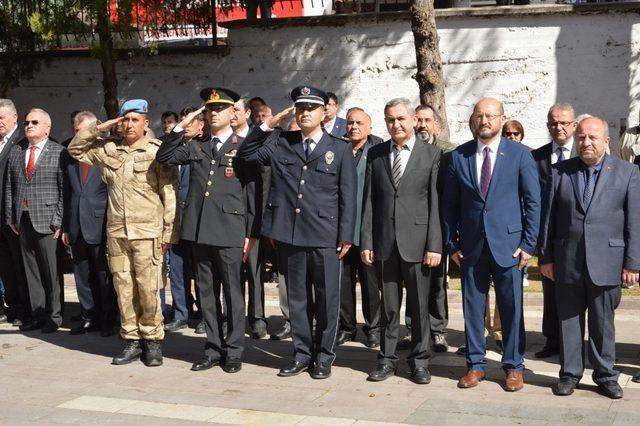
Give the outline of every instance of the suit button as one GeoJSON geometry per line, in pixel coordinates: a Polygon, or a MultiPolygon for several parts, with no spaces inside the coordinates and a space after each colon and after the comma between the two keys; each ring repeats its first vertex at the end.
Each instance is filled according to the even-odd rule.
{"type": "Polygon", "coordinates": [[[305,183],[304,179],[303,181],[302,179],[300,182],[300,185],[304,185],[305,183]]]}
{"type": "Polygon", "coordinates": [[[296,208],[295,211],[296,214],[298,214],[302,211],[301,210],[300,208],[296,208]]]}
{"type": "Polygon", "coordinates": [[[297,198],[298,196],[298,200],[299,199],[303,198],[303,195],[302,194],[298,194],[297,198]]]}
{"type": "Polygon", "coordinates": [[[212,165],[216,163],[216,161],[215,160],[211,160],[211,163],[212,165]]]}
{"type": "Polygon", "coordinates": [[[209,196],[209,192],[205,192],[204,196],[207,197],[209,196]]]}
{"type": "Polygon", "coordinates": [[[213,183],[210,181],[208,181],[207,184],[209,186],[213,183]]]}
{"type": "Polygon", "coordinates": [[[214,172],[212,169],[209,173],[209,175],[213,175],[214,173],[214,172]]]}
{"type": "Polygon", "coordinates": [[[307,170],[308,169],[307,165],[304,165],[302,168],[302,170],[307,170]]]}

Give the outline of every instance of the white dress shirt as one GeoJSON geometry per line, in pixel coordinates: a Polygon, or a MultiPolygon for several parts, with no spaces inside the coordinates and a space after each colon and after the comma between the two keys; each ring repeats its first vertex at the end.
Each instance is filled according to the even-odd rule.
{"type": "Polygon", "coordinates": [[[501,140],[501,136],[499,135],[487,144],[477,140],[476,158],[477,180],[478,185],[481,186],[481,182],[482,166],[484,159],[484,148],[488,146],[490,150],[488,154],[489,154],[491,173],[492,175],[494,169],[497,158],[499,145],[501,140]]]}
{"type": "Polygon", "coordinates": [[[217,142],[216,147],[216,152],[220,149],[225,142],[232,136],[233,132],[233,130],[229,128],[228,130],[224,132],[219,135],[212,135],[212,139],[217,137],[219,141],[217,142]]]}
{"type": "MultiPolygon", "coordinates": [[[[47,143],[48,139],[44,139],[43,141],[39,142],[35,145],[36,147],[35,151],[34,152],[35,157],[34,166],[37,164],[38,159],[43,150],[46,143],[47,143]]],[[[26,169],[29,163],[29,159],[31,152],[31,147],[34,145],[29,145],[25,151],[25,169],[26,169]]]]}
{"type": "Polygon", "coordinates": [[[408,161],[416,141],[415,134],[403,145],[407,147],[407,149],[402,148],[398,151],[394,149],[395,143],[393,139],[391,144],[390,161],[391,168],[393,169],[393,165],[395,160],[395,155],[400,155],[401,167],[401,176],[403,175],[408,161]]]}
{"type": "Polygon", "coordinates": [[[323,123],[323,126],[326,131],[326,132],[331,134],[335,125],[337,118],[337,114],[332,120],[326,123],[323,123]]]}
{"type": "Polygon", "coordinates": [[[563,148],[564,160],[571,159],[574,142],[574,140],[572,136],[563,147],[559,145],[553,140],[552,145],[551,164],[554,164],[558,162],[558,148],[563,148]]]}
{"type": "Polygon", "coordinates": [[[239,137],[246,138],[248,134],[250,129],[248,125],[244,127],[244,129],[235,132],[239,137]]]}
{"type": "Polygon", "coordinates": [[[311,139],[312,141],[310,144],[310,151],[308,152],[312,152],[320,141],[324,133],[321,128],[320,130],[316,132],[312,135],[306,137],[302,134],[303,140],[303,149],[304,147],[306,152],[306,149],[307,139],[311,139]]]}

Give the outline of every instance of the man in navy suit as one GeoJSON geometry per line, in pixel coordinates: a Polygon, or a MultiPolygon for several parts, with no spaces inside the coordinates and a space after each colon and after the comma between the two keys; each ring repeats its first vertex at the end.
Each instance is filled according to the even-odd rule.
{"type": "MultiPolygon", "coordinates": [[[[73,258],[73,269],[78,297],[80,303],[82,322],[71,329],[70,334],[76,335],[99,330],[104,338],[113,334],[113,328],[115,297],[108,271],[105,249],[105,218],[107,206],[107,189],[100,171],[97,167],[80,162],[65,154],[65,195],[62,242],[71,247],[73,258]]],[[[74,118],[74,130],[76,134],[96,122],[96,116],[88,111],[80,111],[74,118]]]]}
{"type": "Polygon", "coordinates": [[[457,384],[461,388],[475,387],[484,378],[486,369],[484,327],[485,304],[491,277],[494,283],[503,330],[504,351],[502,361],[506,376],[505,390],[514,392],[523,388],[523,379],[525,339],[522,306],[522,270],[536,248],[540,216],[540,189],[536,164],[527,148],[500,137],[502,126],[506,120],[502,103],[492,98],[484,98],[475,105],[470,122],[477,138],[462,145],[452,152],[445,179],[443,210],[446,245],[452,260],[462,268],[463,301],[468,371],[457,384]]]}
{"type": "Polygon", "coordinates": [[[340,105],[336,94],[331,92],[327,92],[328,100],[327,104],[325,106],[325,116],[322,125],[325,131],[330,134],[341,138],[345,137],[347,129],[346,128],[347,123],[345,119],[337,116],[340,105]]]}
{"type": "Polygon", "coordinates": [[[605,154],[609,143],[608,122],[596,116],[581,120],[576,131],[576,140],[579,156],[555,165],[552,171],[553,175],[545,191],[540,263],[541,274],[555,282],[556,299],[561,331],[560,363],[560,378],[553,391],[558,395],[570,395],[582,377],[584,369],[584,343],[585,313],[588,311],[589,359],[593,369],[592,377],[601,392],[612,399],[622,398],[623,392],[617,381],[619,374],[615,369],[615,311],[621,299],[621,283],[638,283],[640,264],[640,174],[636,166],[605,154]]]}
{"type": "Polygon", "coordinates": [[[323,90],[301,85],[292,91],[291,96],[295,103],[295,118],[301,130],[288,132],[273,130],[287,119],[293,108],[288,109],[272,117],[251,132],[236,154],[240,159],[271,166],[271,187],[262,225],[262,235],[276,241],[278,253],[284,271],[288,294],[294,354],[294,362],[279,371],[279,376],[293,376],[309,369],[311,362],[315,363],[311,376],[319,380],[331,376],[331,366],[335,358],[334,348],[338,324],[340,281],[340,259],[345,256],[352,244],[355,226],[357,183],[355,166],[350,143],[327,133],[321,125],[328,96],[323,90]],[[315,338],[312,333],[314,316],[316,321],[315,338]]]}

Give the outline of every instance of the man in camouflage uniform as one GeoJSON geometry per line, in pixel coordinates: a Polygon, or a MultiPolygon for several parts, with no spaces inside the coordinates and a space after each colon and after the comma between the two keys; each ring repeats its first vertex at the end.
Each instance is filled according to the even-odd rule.
{"type": "Polygon", "coordinates": [[[93,125],[77,134],[68,147],[69,154],[78,160],[99,167],[108,189],[107,240],[107,253],[121,314],[121,335],[126,343],[122,353],[113,358],[112,363],[118,365],[129,363],[141,356],[146,366],[157,366],[162,364],[162,355],[160,341],[164,338],[163,321],[159,291],[162,281],[162,270],[163,256],[170,244],[178,241],[178,228],[175,222],[177,179],[175,168],[162,165],[155,161],[155,156],[161,142],[148,136],[145,130],[148,126],[147,111],[147,102],[143,100],[131,100],[124,103],[120,111],[120,117],[97,125],[93,125]],[[105,132],[118,124],[122,125],[123,141],[100,137],[101,132],[105,132]]]}

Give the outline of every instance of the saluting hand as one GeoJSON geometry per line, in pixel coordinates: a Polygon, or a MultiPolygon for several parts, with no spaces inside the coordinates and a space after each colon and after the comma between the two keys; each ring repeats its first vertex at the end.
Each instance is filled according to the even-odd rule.
{"type": "Polygon", "coordinates": [[[272,129],[281,126],[289,117],[295,109],[294,105],[278,113],[274,116],[268,117],[265,121],[268,127],[272,129]]]}
{"type": "Polygon", "coordinates": [[[111,119],[101,123],[97,125],[97,129],[101,132],[106,132],[113,128],[114,127],[123,120],[123,117],[116,117],[118,118],[111,119]]]}
{"type": "Polygon", "coordinates": [[[339,253],[339,259],[342,259],[347,253],[351,247],[353,245],[349,242],[345,241],[340,241],[337,248],[336,249],[339,253]]]}
{"type": "Polygon", "coordinates": [[[178,123],[177,127],[179,126],[180,128],[185,129],[185,127],[189,125],[205,108],[205,106],[203,106],[197,110],[193,111],[185,116],[185,117],[182,121],[178,123]]]}

